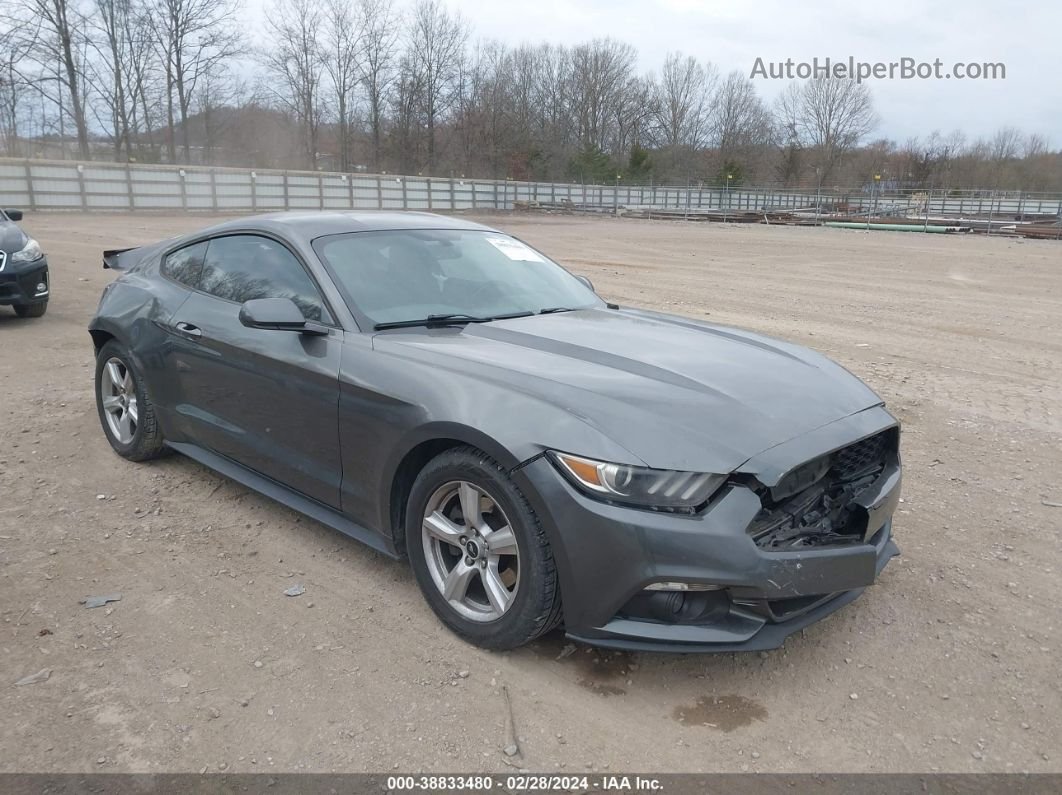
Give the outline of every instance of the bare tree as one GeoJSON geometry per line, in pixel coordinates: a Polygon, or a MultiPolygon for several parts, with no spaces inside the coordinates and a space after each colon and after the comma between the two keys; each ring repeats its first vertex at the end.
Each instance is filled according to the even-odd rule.
{"type": "Polygon", "coordinates": [[[1017,159],[1024,146],[1024,137],[1021,131],[1014,127],[1006,126],[997,130],[990,140],[988,145],[990,161],[992,165],[991,183],[993,188],[1003,187],[1012,162],[1017,159]]]}
{"type": "Polygon", "coordinates": [[[541,152],[549,176],[559,178],[564,174],[577,142],[577,128],[571,111],[574,89],[572,77],[573,69],[573,57],[571,49],[561,46],[542,43],[532,54],[526,56],[532,60],[524,68],[531,69],[533,76],[532,106],[526,111],[527,117],[533,120],[535,135],[534,144],[541,152]]]}
{"type": "Polygon", "coordinates": [[[966,148],[966,135],[957,129],[946,136],[942,136],[935,131],[930,137],[930,143],[936,153],[937,162],[935,179],[943,188],[953,184],[953,171],[956,163],[962,156],[966,148]]]}
{"type": "Polygon", "coordinates": [[[765,160],[769,159],[775,139],[775,130],[771,113],[756,92],[752,81],[740,71],[732,71],[720,82],[712,98],[713,113],[709,141],[718,165],[717,179],[731,174],[744,180],[755,177],[763,178],[765,174],[765,160]]]}
{"type": "Polygon", "coordinates": [[[90,19],[91,30],[95,35],[90,39],[97,56],[90,76],[106,111],[107,121],[110,127],[116,160],[122,160],[124,151],[126,160],[132,159],[133,118],[136,106],[136,95],[131,84],[137,61],[136,48],[143,45],[135,31],[138,25],[138,11],[131,0],[94,0],[94,11],[90,19]]]}
{"type": "Polygon", "coordinates": [[[359,74],[366,96],[371,137],[372,167],[375,172],[380,170],[382,147],[383,121],[387,97],[395,78],[400,34],[400,19],[393,9],[392,0],[359,0],[358,18],[361,34],[361,46],[359,50],[359,74]]]}
{"type": "Polygon", "coordinates": [[[442,116],[450,110],[458,96],[457,89],[460,67],[469,33],[468,25],[459,14],[450,14],[439,0],[420,0],[412,10],[408,46],[408,64],[419,87],[420,110],[426,130],[426,166],[429,174],[434,173],[437,163],[437,142],[436,129],[442,116]]]}
{"type": "Polygon", "coordinates": [[[1049,148],[1048,140],[1040,134],[1032,133],[1024,137],[1021,155],[1021,163],[1017,177],[1020,181],[1018,185],[1027,190],[1046,190],[1052,181],[1052,175],[1050,169],[1052,158],[1049,148]]]}
{"type": "Polygon", "coordinates": [[[181,142],[185,163],[191,162],[188,122],[191,105],[199,80],[237,53],[240,35],[235,26],[236,0],[151,0],[150,16],[165,75],[168,134],[167,144],[170,162],[176,162],[175,128],[178,114],[181,127],[181,142]]]}
{"type": "Polygon", "coordinates": [[[947,176],[953,162],[962,149],[962,140],[956,141],[954,136],[946,138],[936,129],[924,141],[916,136],[910,138],[895,151],[898,161],[894,170],[905,177],[905,181],[909,187],[932,188],[947,182],[947,176]]]}
{"type": "Polygon", "coordinates": [[[35,45],[38,33],[37,29],[21,27],[21,20],[4,20],[0,34],[7,45],[0,52],[0,133],[3,137],[3,152],[9,156],[22,156],[21,126],[25,118],[28,102],[32,97],[32,86],[30,80],[19,70],[35,45]]]}
{"type": "Polygon", "coordinates": [[[592,147],[601,150],[607,149],[615,132],[612,111],[614,107],[622,102],[624,93],[631,88],[637,54],[631,45],[606,38],[573,47],[570,68],[571,88],[567,98],[572,112],[577,121],[579,142],[582,148],[592,147]]]}
{"type": "MultiPolygon", "coordinates": [[[[544,108],[540,106],[539,82],[544,65],[542,61],[543,49],[523,45],[505,53],[504,63],[499,65],[495,90],[498,95],[504,96],[507,103],[505,110],[509,123],[507,131],[513,150],[524,153],[526,167],[530,167],[532,159],[540,160],[546,147],[543,133],[544,125],[544,108]]],[[[493,174],[497,176],[497,164],[493,163],[493,174]]]]}
{"type": "Polygon", "coordinates": [[[202,134],[203,162],[210,164],[214,163],[224,135],[233,126],[235,119],[248,104],[248,88],[246,83],[230,73],[225,69],[219,68],[205,75],[199,84],[194,101],[194,110],[201,124],[202,134]]]}
{"type": "Polygon", "coordinates": [[[318,0],[277,0],[270,8],[268,25],[270,30],[269,45],[260,50],[260,58],[271,79],[269,83],[274,95],[295,118],[303,131],[303,154],[307,165],[315,169],[319,135],[324,109],[321,93],[321,85],[326,67],[326,57],[321,43],[324,30],[324,9],[318,0]]]}
{"type": "Polygon", "coordinates": [[[497,42],[481,42],[476,45],[471,55],[463,61],[460,78],[458,108],[454,122],[459,146],[459,163],[461,173],[485,167],[488,174],[495,177],[510,175],[512,165],[525,179],[528,159],[526,130],[516,130],[516,112],[511,98],[514,87],[510,54],[505,46],[497,42]]]}
{"type": "Polygon", "coordinates": [[[787,142],[795,142],[812,152],[820,181],[828,178],[844,156],[856,146],[862,138],[876,126],[877,121],[869,88],[866,84],[844,79],[818,78],[799,83],[791,83],[778,98],[777,111],[780,125],[785,129],[787,142]]]}
{"type": "Polygon", "coordinates": [[[711,107],[711,95],[716,78],[715,69],[711,64],[703,65],[694,58],[677,51],[667,54],[659,79],[652,83],[653,103],[652,113],[655,124],[655,141],[661,146],[675,150],[682,148],[693,150],[703,147],[707,140],[711,107]]]}
{"type": "Polygon", "coordinates": [[[1023,146],[1023,136],[1020,130],[1013,127],[1008,126],[998,129],[989,142],[991,160],[996,163],[1001,163],[1017,157],[1023,146]]]}
{"type": "Polygon", "coordinates": [[[359,84],[361,39],[358,15],[347,0],[326,0],[324,9],[323,56],[323,66],[329,77],[331,96],[335,103],[336,130],[339,149],[339,166],[341,171],[348,171],[351,166],[351,129],[355,107],[355,92],[359,84]]]}
{"type": "MultiPolygon", "coordinates": [[[[122,40],[119,46],[125,56],[125,84],[129,106],[128,117],[131,137],[136,139],[135,151],[139,153],[145,140],[152,160],[157,157],[154,130],[161,123],[164,86],[162,78],[165,71],[159,57],[149,7],[144,0],[128,0],[131,5],[120,31],[122,40]]],[[[130,151],[134,151],[131,140],[130,151]]]]}
{"type": "Polygon", "coordinates": [[[410,54],[403,54],[397,65],[397,76],[390,97],[391,125],[392,125],[391,150],[401,172],[408,173],[417,169],[415,164],[419,158],[420,133],[420,117],[419,110],[423,88],[420,81],[420,73],[412,66],[410,54]]]}
{"type": "Polygon", "coordinates": [[[770,113],[756,92],[751,80],[739,71],[732,71],[720,84],[713,99],[714,113],[711,142],[719,151],[724,160],[732,157],[743,149],[752,145],[769,143],[771,135],[771,122],[770,113]]]}
{"type": "Polygon", "coordinates": [[[1021,152],[1022,159],[1038,158],[1049,153],[1049,146],[1048,139],[1044,136],[1036,133],[1032,133],[1023,137],[1021,152]]]}
{"type": "Polygon", "coordinates": [[[609,148],[615,158],[621,160],[648,140],[652,114],[651,85],[649,80],[633,75],[617,96],[611,113],[613,126],[613,132],[609,148]]]}
{"type": "Polygon", "coordinates": [[[68,114],[74,124],[79,157],[86,160],[90,157],[88,120],[86,111],[85,58],[86,43],[84,18],[78,0],[28,0],[18,8],[29,17],[19,19],[16,41],[27,44],[24,63],[14,67],[21,77],[34,85],[41,95],[57,107],[60,133],[65,132],[65,118],[68,114]],[[31,63],[38,68],[31,77],[25,70],[31,63]]]}

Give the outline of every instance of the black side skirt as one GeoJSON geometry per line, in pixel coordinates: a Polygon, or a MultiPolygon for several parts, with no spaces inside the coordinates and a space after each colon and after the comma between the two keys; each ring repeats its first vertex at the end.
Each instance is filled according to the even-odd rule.
{"type": "Polygon", "coordinates": [[[307,516],[364,544],[389,558],[396,559],[400,557],[390,540],[354,522],[338,511],[258,473],[234,461],[193,444],[168,442],[168,446],[199,463],[297,512],[307,516]]]}

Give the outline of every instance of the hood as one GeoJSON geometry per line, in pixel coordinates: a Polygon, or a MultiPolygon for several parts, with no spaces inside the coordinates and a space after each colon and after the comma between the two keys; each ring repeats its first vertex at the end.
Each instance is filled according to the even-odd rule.
{"type": "MultiPolygon", "coordinates": [[[[599,308],[470,325],[459,331],[418,329],[413,333],[378,335],[380,344],[420,349],[416,358],[475,377],[499,381],[575,415],[651,467],[729,472],[760,452],[881,402],[871,390],[848,371],[812,350],[743,331],[652,312],[599,308]]],[[[563,440],[547,439],[549,428],[542,428],[543,444],[564,449],[563,440]]]]}
{"type": "Polygon", "coordinates": [[[24,247],[28,238],[18,225],[13,222],[6,220],[0,220],[0,250],[10,254],[20,250],[24,247]]]}

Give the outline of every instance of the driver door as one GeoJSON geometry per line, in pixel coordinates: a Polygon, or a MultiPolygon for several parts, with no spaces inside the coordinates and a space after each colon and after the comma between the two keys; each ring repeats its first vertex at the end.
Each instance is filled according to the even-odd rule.
{"type": "Polygon", "coordinates": [[[180,402],[177,408],[191,441],[336,509],[340,504],[341,463],[338,435],[339,364],[344,332],[334,326],[326,336],[311,336],[292,331],[247,328],[238,319],[241,304],[248,299],[274,297],[291,298],[307,318],[332,326],[332,319],[314,282],[297,256],[277,241],[260,235],[241,234],[210,239],[197,288],[170,319],[170,330],[177,342],[172,355],[173,377],[177,380],[180,402]]]}

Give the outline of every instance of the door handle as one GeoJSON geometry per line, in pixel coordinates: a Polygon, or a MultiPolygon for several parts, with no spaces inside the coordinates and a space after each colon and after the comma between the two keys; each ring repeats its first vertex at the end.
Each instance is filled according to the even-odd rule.
{"type": "Polygon", "coordinates": [[[183,321],[180,321],[175,324],[175,328],[178,334],[188,339],[197,340],[202,337],[202,331],[194,325],[183,321]]]}

